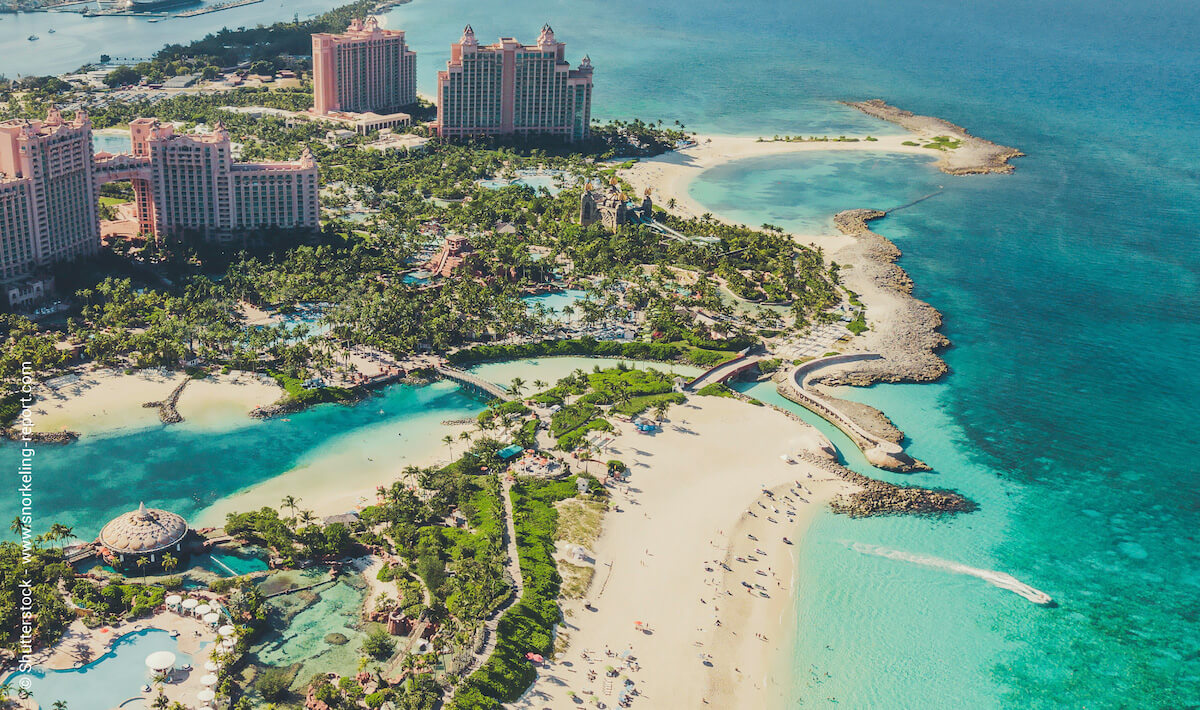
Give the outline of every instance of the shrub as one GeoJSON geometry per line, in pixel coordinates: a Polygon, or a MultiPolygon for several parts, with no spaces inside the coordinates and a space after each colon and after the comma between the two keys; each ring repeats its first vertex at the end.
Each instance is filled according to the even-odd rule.
{"type": "Polygon", "coordinates": [[[287,668],[267,668],[259,674],[254,684],[254,688],[263,699],[269,701],[283,700],[287,695],[292,679],[292,674],[287,668]]]}
{"type": "Polygon", "coordinates": [[[388,658],[395,650],[396,642],[384,628],[376,628],[363,640],[361,648],[364,653],[374,658],[382,660],[388,658]]]}

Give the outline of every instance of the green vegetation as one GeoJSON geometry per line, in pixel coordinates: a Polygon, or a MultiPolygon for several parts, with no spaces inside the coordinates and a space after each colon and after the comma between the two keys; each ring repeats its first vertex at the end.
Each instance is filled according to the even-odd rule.
{"type": "Polygon", "coordinates": [[[697,390],[697,394],[703,396],[713,396],[735,398],[731,389],[723,383],[716,382],[707,385],[697,390]]]}
{"type": "Polygon", "coordinates": [[[562,580],[555,566],[553,555],[558,516],[554,503],[576,496],[575,477],[561,481],[549,481],[538,479],[519,479],[512,489],[519,559],[525,589],[520,601],[505,613],[497,627],[497,644],[492,656],[459,686],[453,706],[455,710],[492,710],[516,699],[535,680],[536,672],[524,655],[533,652],[548,657],[552,650],[553,629],[561,617],[557,601],[562,580]]]}
{"type": "MultiPolygon", "coordinates": [[[[57,642],[75,615],[66,604],[58,586],[60,582],[70,580],[73,574],[70,568],[63,560],[60,550],[37,548],[41,540],[31,535],[32,546],[24,559],[21,545],[9,542],[0,543],[0,624],[0,646],[20,655],[22,630],[21,585],[26,579],[30,583],[31,603],[38,612],[32,621],[32,644],[34,649],[43,649],[57,642]]],[[[12,529],[19,537],[26,529],[14,519],[12,529]]]]}
{"type": "Polygon", "coordinates": [[[922,147],[944,151],[956,149],[961,147],[961,141],[957,139],[953,139],[947,136],[936,136],[928,143],[922,147]]]}
{"type": "Polygon", "coordinates": [[[272,371],[268,373],[285,389],[288,396],[286,401],[304,405],[312,405],[330,402],[344,402],[353,399],[353,393],[349,390],[337,387],[317,387],[305,388],[298,378],[289,376],[282,373],[272,371]]]}
{"type": "Polygon", "coordinates": [[[866,323],[864,310],[860,310],[857,314],[854,319],[849,322],[846,326],[849,331],[855,335],[860,335],[869,329],[866,323]]]}
{"type": "Polygon", "coordinates": [[[902,142],[902,145],[909,146],[920,146],[921,144],[915,141],[907,140],[902,142]]]}

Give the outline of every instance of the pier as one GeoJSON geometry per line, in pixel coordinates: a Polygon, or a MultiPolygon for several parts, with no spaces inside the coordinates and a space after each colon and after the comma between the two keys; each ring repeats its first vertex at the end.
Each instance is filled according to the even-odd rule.
{"type": "Polygon", "coordinates": [[[230,0],[229,2],[225,2],[203,7],[178,13],[175,17],[182,18],[191,17],[203,15],[243,6],[255,4],[263,2],[263,0],[230,0]]]}

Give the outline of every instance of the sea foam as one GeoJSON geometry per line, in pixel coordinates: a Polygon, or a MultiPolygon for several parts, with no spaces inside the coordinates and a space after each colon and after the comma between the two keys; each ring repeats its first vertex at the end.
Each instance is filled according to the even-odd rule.
{"type": "Polygon", "coordinates": [[[1047,594],[1027,584],[1004,572],[976,568],[952,561],[932,556],[919,554],[863,543],[852,543],[851,548],[856,552],[908,562],[957,574],[972,576],[983,580],[996,587],[1011,591],[1036,604],[1043,605],[1053,605],[1053,599],[1047,594]]]}

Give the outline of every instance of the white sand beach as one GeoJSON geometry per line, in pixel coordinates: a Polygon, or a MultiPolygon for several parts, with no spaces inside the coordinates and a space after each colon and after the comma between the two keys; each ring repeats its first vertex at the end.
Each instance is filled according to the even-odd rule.
{"type": "Polygon", "coordinates": [[[621,667],[640,692],[633,707],[697,707],[760,708],[777,701],[784,690],[768,674],[791,635],[790,609],[795,551],[810,521],[826,500],[849,487],[813,466],[784,462],[780,455],[819,448],[824,438],[814,429],[774,410],[726,398],[697,397],[671,409],[662,432],[643,436],[624,424],[620,438],[600,458],[618,458],[631,466],[631,479],[616,495],[595,548],[596,572],[587,596],[591,611],[578,600],[564,604],[567,651],[541,671],[535,685],[514,707],[534,709],[573,707],[567,691],[593,691],[614,708],[623,680],[605,677],[605,666],[621,667]],[[798,481],[808,489],[804,504],[788,490],[798,481]],[[620,656],[628,650],[641,670],[625,670],[620,656]],[[774,501],[764,496],[764,488],[776,491],[774,501]],[[588,681],[588,670],[596,670],[597,680],[588,681]],[[590,663],[581,656],[586,649],[594,660],[590,663]],[[605,681],[610,680],[611,696],[605,694],[605,681]]]}
{"type": "Polygon", "coordinates": [[[221,428],[248,416],[253,409],[271,404],[281,398],[285,391],[270,377],[248,372],[234,371],[228,374],[214,374],[202,379],[194,380],[187,385],[179,399],[176,408],[188,426],[197,426],[205,428],[221,428]]]}
{"type": "MultiPolygon", "coordinates": [[[[712,212],[689,195],[688,186],[693,179],[706,170],[725,163],[743,159],[775,155],[838,151],[917,154],[935,158],[940,152],[918,146],[907,146],[902,144],[915,138],[909,134],[879,136],[876,141],[849,141],[816,141],[790,142],[765,140],[760,142],[754,136],[698,135],[696,145],[682,150],[672,151],[650,158],[641,159],[629,168],[620,172],[621,176],[633,186],[635,194],[640,195],[649,187],[655,204],[665,205],[671,198],[677,202],[669,211],[684,218],[698,217],[707,212],[712,212]]],[[[724,219],[733,224],[737,220],[724,219]]]]}
{"type": "Polygon", "coordinates": [[[73,375],[56,378],[57,387],[43,386],[37,392],[39,399],[34,409],[36,430],[44,432],[73,431],[85,434],[116,429],[135,429],[154,425],[159,422],[158,409],[142,407],[145,402],[162,400],[168,396],[184,375],[178,372],[168,372],[164,374],[157,370],[139,370],[127,375],[118,370],[109,369],[80,370],[73,375]]]}
{"type": "MultiPolygon", "coordinates": [[[[84,435],[120,429],[136,429],[159,425],[159,409],[142,407],[144,403],[165,400],[186,376],[182,373],[153,370],[137,370],[128,374],[114,369],[80,370],[56,379],[53,387],[45,385],[38,390],[39,401],[34,409],[36,430],[44,432],[74,431],[84,435]]],[[[283,392],[272,380],[249,373],[235,372],[227,375],[215,374],[203,379],[188,382],[176,407],[186,422],[208,427],[219,426],[222,421],[228,422],[231,415],[247,416],[253,408],[275,402],[283,392]]]]}
{"type": "MultiPolygon", "coordinates": [[[[312,511],[318,518],[357,510],[376,502],[378,486],[386,486],[402,478],[402,470],[409,465],[422,466],[448,463],[452,456],[440,439],[447,434],[455,438],[470,426],[433,423],[427,429],[407,428],[399,438],[392,423],[361,430],[327,442],[316,455],[301,459],[291,470],[221,499],[195,516],[192,522],[197,527],[222,525],[228,513],[256,510],[262,507],[278,508],[284,496],[292,495],[299,498],[298,509],[312,511]]],[[[456,445],[452,451],[461,454],[462,446],[456,445]]]]}

